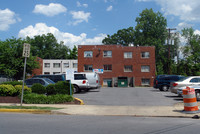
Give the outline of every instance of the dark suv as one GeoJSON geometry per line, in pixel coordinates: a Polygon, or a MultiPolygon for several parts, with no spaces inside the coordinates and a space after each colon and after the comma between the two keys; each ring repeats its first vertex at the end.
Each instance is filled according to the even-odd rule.
{"type": "Polygon", "coordinates": [[[170,83],[173,82],[177,81],[183,78],[184,78],[184,76],[178,75],[158,75],[154,80],[154,88],[159,88],[160,91],[168,91],[169,87],[170,87],[170,83]]]}

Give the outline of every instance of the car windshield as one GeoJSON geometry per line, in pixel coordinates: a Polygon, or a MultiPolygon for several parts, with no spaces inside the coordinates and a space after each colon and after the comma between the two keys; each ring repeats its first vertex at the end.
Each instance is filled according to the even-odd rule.
{"type": "Polygon", "coordinates": [[[47,78],[42,78],[45,79],[48,83],[55,84],[55,82],[47,78]]]}

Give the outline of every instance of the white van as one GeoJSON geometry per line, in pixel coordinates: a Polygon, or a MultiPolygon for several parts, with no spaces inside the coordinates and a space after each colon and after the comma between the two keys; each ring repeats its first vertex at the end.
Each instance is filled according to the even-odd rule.
{"type": "Polygon", "coordinates": [[[97,89],[101,88],[100,79],[98,74],[94,72],[80,72],[84,74],[85,74],[89,84],[89,89],[97,89]]]}

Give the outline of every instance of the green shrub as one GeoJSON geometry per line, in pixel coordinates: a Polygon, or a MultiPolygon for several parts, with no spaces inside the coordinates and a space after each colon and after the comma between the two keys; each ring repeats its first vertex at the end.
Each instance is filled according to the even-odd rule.
{"type": "Polygon", "coordinates": [[[23,82],[19,81],[21,82],[17,81],[10,81],[8,82],[4,82],[1,84],[6,84],[15,86],[16,85],[23,85],[23,82]]]}
{"type": "MultiPolygon", "coordinates": [[[[17,94],[20,95],[21,95],[22,89],[22,85],[15,85],[15,89],[17,90],[17,94]]],[[[30,88],[26,86],[24,86],[24,93],[31,93],[32,92],[31,88],[30,88]]]]}
{"type": "MultiPolygon", "coordinates": [[[[70,83],[65,81],[60,81],[55,84],[56,93],[59,94],[66,94],[70,95],[70,83]]],[[[71,88],[73,89],[73,85],[71,88]]],[[[73,92],[72,93],[73,95],[73,92]]]]}
{"type": "Polygon", "coordinates": [[[0,96],[14,96],[17,92],[17,91],[14,86],[5,84],[1,84],[3,85],[0,85],[0,96]]]}
{"type": "Polygon", "coordinates": [[[45,94],[46,93],[46,89],[43,85],[39,83],[34,83],[36,84],[33,84],[31,88],[33,93],[41,94],[45,94]]]}
{"type": "Polygon", "coordinates": [[[31,93],[29,94],[25,94],[23,99],[24,101],[24,103],[31,104],[55,104],[59,103],[70,102],[74,100],[72,96],[60,94],[47,96],[46,95],[31,93]]]}
{"type": "Polygon", "coordinates": [[[56,87],[55,89],[55,84],[50,84],[46,87],[47,95],[50,95],[57,94],[56,87]]]}

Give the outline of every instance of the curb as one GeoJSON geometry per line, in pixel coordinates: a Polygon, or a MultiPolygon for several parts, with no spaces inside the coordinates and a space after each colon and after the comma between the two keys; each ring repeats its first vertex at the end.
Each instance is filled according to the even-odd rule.
{"type": "Polygon", "coordinates": [[[83,101],[84,100],[82,100],[78,98],[73,98],[81,103],[79,104],[81,105],[85,105],[83,101]]]}
{"type": "Polygon", "coordinates": [[[43,110],[29,109],[0,109],[0,112],[10,112],[15,113],[13,112],[20,113],[26,113],[39,114],[51,114],[51,110],[43,110]]]}

